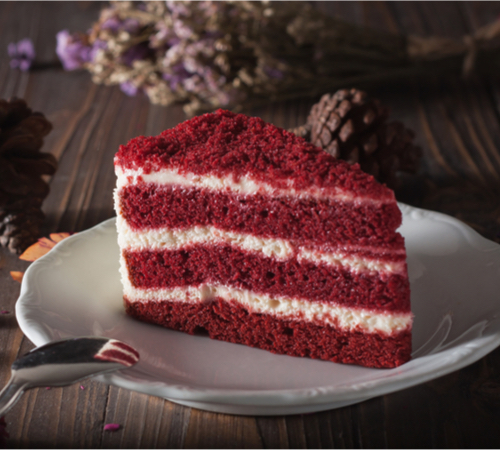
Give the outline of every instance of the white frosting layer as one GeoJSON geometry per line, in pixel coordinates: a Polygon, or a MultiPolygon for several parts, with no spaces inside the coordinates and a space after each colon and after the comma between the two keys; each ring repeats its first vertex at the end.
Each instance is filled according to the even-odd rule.
{"type": "Polygon", "coordinates": [[[318,250],[305,248],[295,248],[288,240],[257,237],[249,234],[242,234],[218,229],[214,227],[204,227],[200,226],[179,230],[164,229],[135,231],[130,228],[123,217],[117,216],[118,241],[120,248],[134,251],[149,250],[176,250],[198,244],[211,245],[231,245],[243,250],[258,253],[264,256],[284,260],[295,257],[300,261],[309,261],[316,264],[323,263],[331,266],[342,267],[355,272],[376,272],[390,274],[405,274],[405,262],[388,262],[349,255],[341,252],[322,252],[318,250]]]}
{"type": "Polygon", "coordinates": [[[136,251],[145,250],[177,250],[189,246],[199,244],[222,244],[231,245],[244,250],[261,253],[265,256],[280,259],[286,259],[293,256],[294,248],[285,240],[264,238],[251,235],[220,230],[214,227],[208,227],[198,226],[181,230],[175,229],[135,230],[131,229],[124,218],[117,217],[118,239],[119,247],[136,251]]]}
{"type": "Polygon", "coordinates": [[[299,261],[306,260],[318,264],[322,263],[331,266],[347,268],[352,271],[357,273],[366,272],[376,272],[382,274],[396,274],[405,275],[406,271],[406,267],[405,262],[381,261],[364,257],[358,257],[349,255],[339,252],[322,252],[318,250],[305,248],[301,248],[297,257],[299,261]]]}
{"type": "Polygon", "coordinates": [[[192,303],[208,301],[217,297],[221,298],[227,301],[234,301],[246,308],[249,312],[269,314],[281,319],[300,320],[317,323],[324,323],[348,331],[356,330],[371,333],[381,333],[390,334],[406,330],[411,327],[413,317],[411,313],[384,313],[356,308],[356,309],[336,305],[307,301],[302,299],[277,297],[254,293],[246,290],[230,288],[225,286],[215,286],[203,285],[199,287],[192,287],[168,289],[138,289],[133,287],[128,280],[128,274],[123,272],[124,294],[130,302],[165,301],[185,302],[192,303]]]}
{"type": "Polygon", "coordinates": [[[221,192],[229,191],[236,194],[247,195],[259,194],[270,195],[274,197],[291,196],[299,198],[329,199],[343,201],[353,201],[380,205],[385,201],[356,197],[350,192],[337,188],[330,188],[326,189],[313,186],[308,189],[296,191],[291,185],[285,189],[279,189],[260,181],[256,181],[249,177],[243,176],[236,180],[231,176],[221,178],[213,175],[180,174],[176,169],[163,169],[153,173],[145,174],[141,169],[135,170],[127,169],[123,170],[120,166],[114,166],[117,177],[117,189],[142,182],[163,185],[173,185],[198,188],[221,192]]]}

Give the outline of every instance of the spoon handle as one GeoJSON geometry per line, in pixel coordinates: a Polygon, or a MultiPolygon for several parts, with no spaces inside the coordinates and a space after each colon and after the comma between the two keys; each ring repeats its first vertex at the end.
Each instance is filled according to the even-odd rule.
{"type": "Polygon", "coordinates": [[[3,389],[0,393],[0,416],[4,415],[12,407],[13,407],[23,394],[26,387],[26,383],[16,382],[14,375],[12,376],[7,385],[3,389]]]}

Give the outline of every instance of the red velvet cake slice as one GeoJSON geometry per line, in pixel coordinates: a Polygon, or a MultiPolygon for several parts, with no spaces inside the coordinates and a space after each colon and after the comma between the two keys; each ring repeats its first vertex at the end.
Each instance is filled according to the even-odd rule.
{"type": "Polygon", "coordinates": [[[396,231],[402,220],[393,192],[359,169],[333,157],[292,134],[256,118],[220,110],[187,121],[154,137],[138,137],[121,147],[114,160],[118,179],[115,197],[125,307],[128,314],[141,320],[190,333],[205,331],[212,338],[256,347],[278,353],[374,367],[394,367],[410,360],[412,318],[404,239],[396,231]]]}

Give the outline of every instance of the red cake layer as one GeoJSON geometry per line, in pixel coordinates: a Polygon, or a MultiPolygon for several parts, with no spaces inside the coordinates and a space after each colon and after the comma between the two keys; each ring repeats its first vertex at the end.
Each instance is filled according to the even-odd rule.
{"type": "Polygon", "coordinates": [[[338,330],[332,327],[302,321],[282,320],[267,314],[250,313],[242,306],[219,299],[202,303],[190,304],[166,301],[158,302],[130,302],[125,298],[125,306],[128,314],[141,320],[192,334],[205,330],[211,338],[260,348],[274,353],[328,360],[333,362],[359,364],[364,366],[389,368],[401,365],[410,359],[411,349],[411,332],[407,331],[389,336],[381,334],[338,330]]]}
{"type": "Polygon", "coordinates": [[[214,113],[207,114],[193,118],[155,137],[137,137],[124,146],[120,147],[115,159],[115,164],[126,169],[143,169],[146,174],[166,167],[178,169],[181,173],[214,174],[223,177],[231,173],[237,178],[245,175],[276,187],[287,188],[290,181],[296,189],[304,189],[314,186],[321,188],[340,187],[364,196],[381,200],[394,200],[394,193],[384,186],[377,183],[372,176],[361,171],[358,165],[350,166],[343,161],[337,160],[327,153],[293,134],[259,119],[220,110],[214,113]]]}
{"type": "Polygon", "coordinates": [[[204,283],[244,289],[257,293],[288,298],[297,298],[375,310],[397,312],[410,312],[409,282],[406,276],[372,273],[358,274],[331,266],[304,261],[299,262],[294,258],[283,261],[239,249],[231,246],[195,245],[188,249],[155,251],[123,251],[132,285],[139,288],[169,288],[189,286],[198,286],[204,283]]]}
{"type": "Polygon", "coordinates": [[[251,234],[264,237],[273,237],[320,244],[340,242],[358,245],[383,245],[393,249],[404,248],[403,238],[393,231],[401,224],[401,213],[396,203],[377,206],[371,205],[361,205],[324,200],[320,201],[303,199],[283,198],[273,198],[260,195],[246,196],[200,189],[175,186],[158,186],[146,183],[127,186],[120,191],[122,213],[131,227],[136,229],[181,228],[212,225],[222,229],[251,234]]]}
{"type": "Polygon", "coordinates": [[[135,357],[127,354],[116,349],[110,349],[102,352],[94,356],[95,359],[104,361],[113,362],[117,362],[127,366],[132,366],[139,360],[135,357]]]}

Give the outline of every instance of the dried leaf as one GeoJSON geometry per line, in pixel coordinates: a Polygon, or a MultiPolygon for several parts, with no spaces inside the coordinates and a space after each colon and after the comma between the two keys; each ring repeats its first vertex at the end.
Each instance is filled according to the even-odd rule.
{"type": "Polygon", "coordinates": [[[27,248],[24,253],[20,255],[19,259],[32,262],[35,261],[50,251],[57,243],[70,236],[72,233],[52,233],[49,238],[44,237],[39,239],[36,243],[27,248]]]}
{"type": "Polygon", "coordinates": [[[24,275],[24,272],[16,271],[11,271],[10,274],[13,280],[18,282],[21,283],[24,275]]]}
{"type": "Polygon", "coordinates": [[[57,243],[63,240],[71,235],[73,233],[69,233],[63,232],[65,233],[52,233],[49,235],[50,239],[56,243],[57,243]]]}

